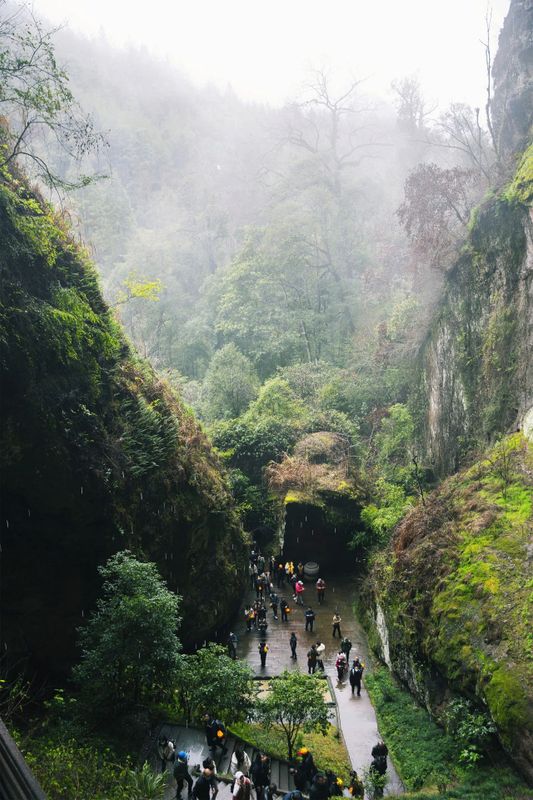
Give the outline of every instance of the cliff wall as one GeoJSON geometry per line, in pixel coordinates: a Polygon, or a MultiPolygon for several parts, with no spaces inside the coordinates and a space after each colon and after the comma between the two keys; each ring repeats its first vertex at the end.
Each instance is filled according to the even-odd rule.
{"type": "Polygon", "coordinates": [[[184,595],[182,637],[185,643],[199,642],[224,624],[240,600],[246,561],[245,541],[222,468],[201,429],[177,397],[132,350],[101,296],[94,270],[83,250],[71,240],[63,222],[26,190],[24,184],[5,175],[0,183],[0,351],[2,418],[0,449],[2,490],[1,503],[1,649],[11,664],[26,658],[41,672],[66,670],[75,657],[75,630],[93,604],[99,590],[96,567],[115,551],[127,548],[157,563],[170,588],[184,595]]]}

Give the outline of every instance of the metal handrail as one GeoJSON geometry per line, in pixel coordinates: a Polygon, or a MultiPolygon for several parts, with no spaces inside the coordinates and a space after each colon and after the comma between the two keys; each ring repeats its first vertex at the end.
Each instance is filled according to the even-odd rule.
{"type": "Polygon", "coordinates": [[[46,800],[46,796],[33,775],[17,745],[10,735],[1,719],[0,722],[0,800],[46,800]]]}

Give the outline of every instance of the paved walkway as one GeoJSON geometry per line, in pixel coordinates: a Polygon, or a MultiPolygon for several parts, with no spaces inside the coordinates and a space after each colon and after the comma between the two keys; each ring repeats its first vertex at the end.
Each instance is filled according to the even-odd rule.
{"type": "MultiPolygon", "coordinates": [[[[274,620],[270,608],[267,617],[268,622],[267,639],[269,651],[265,668],[261,668],[258,647],[260,636],[255,630],[247,633],[243,612],[235,623],[234,631],[238,637],[237,656],[248,661],[258,676],[272,677],[287,669],[299,669],[307,673],[307,652],[312,644],[320,639],[326,646],[324,662],[326,671],[334,688],[340,723],[353,768],[361,775],[363,768],[368,767],[371,761],[371,750],[379,737],[375,713],[363,683],[361,697],[352,696],[347,674],[342,682],[338,682],[335,662],[340,643],[338,638],[333,639],[331,619],[336,609],[342,617],[341,629],[343,636],[348,636],[353,645],[350,655],[350,662],[357,656],[370,668],[366,636],[354,613],[354,579],[340,578],[331,581],[326,574],[327,587],[324,604],[318,604],[313,582],[306,583],[304,607],[294,605],[290,588],[285,587],[276,591],[280,597],[285,597],[292,610],[288,622],[281,622],[280,612],[278,621],[274,620]],[[316,615],[313,634],[305,631],[304,611],[308,604],[312,607],[316,615]],[[293,630],[298,638],[297,661],[291,659],[289,637],[293,630]]],[[[400,793],[404,789],[389,757],[389,782],[385,794],[400,793]]],[[[252,601],[255,597],[255,592],[249,592],[244,601],[252,601]]]]}

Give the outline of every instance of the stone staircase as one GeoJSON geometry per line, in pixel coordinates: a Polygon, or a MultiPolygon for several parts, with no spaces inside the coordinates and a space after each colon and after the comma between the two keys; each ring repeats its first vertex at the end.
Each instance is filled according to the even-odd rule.
{"type": "MultiPolygon", "coordinates": [[[[189,755],[189,767],[191,771],[210,755],[203,729],[174,725],[170,723],[163,723],[152,733],[144,748],[144,756],[155,771],[161,772],[161,765],[157,753],[157,743],[160,736],[165,735],[176,743],[176,751],[185,750],[189,755]]],[[[252,763],[258,751],[251,745],[230,735],[226,742],[227,751],[224,755],[218,750],[216,759],[217,773],[221,780],[219,797],[223,797],[223,777],[229,773],[231,758],[237,745],[241,744],[248,755],[252,763]]],[[[288,762],[271,758],[271,782],[276,784],[279,793],[284,794],[295,788],[288,762]]],[[[175,789],[171,788],[166,796],[170,799],[175,796],[175,789]]],[[[183,796],[187,793],[184,789],[183,796]]]]}

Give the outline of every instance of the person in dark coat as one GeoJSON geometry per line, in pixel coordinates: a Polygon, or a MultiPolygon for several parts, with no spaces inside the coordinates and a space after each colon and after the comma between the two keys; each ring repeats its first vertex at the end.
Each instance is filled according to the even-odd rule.
{"type": "Polygon", "coordinates": [[[283,622],[287,622],[288,620],[289,607],[287,602],[283,597],[280,602],[281,614],[282,623],[283,622]]]}
{"type": "Polygon", "coordinates": [[[229,657],[235,660],[237,657],[237,637],[234,632],[230,632],[227,643],[229,657]]]}
{"type": "Polygon", "coordinates": [[[341,642],[341,650],[345,653],[347,661],[348,663],[350,656],[350,652],[352,648],[352,643],[349,639],[348,637],[344,637],[341,642]]]}
{"type": "Polygon", "coordinates": [[[370,769],[375,771],[381,775],[385,775],[387,768],[387,763],[388,749],[383,741],[379,741],[372,749],[371,754],[373,758],[370,769]]]}
{"type": "Polygon", "coordinates": [[[256,790],[257,800],[263,800],[264,792],[265,787],[269,786],[270,782],[271,760],[265,753],[258,752],[251,767],[250,776],[256,790]]]}
{"type": "Polygon", "coordinates": [[[303,756],[302,765],[303,770],[304,770],[307,781],[310,785],[318,771],[315,765],[313,756],[311,752],[306,748],[302,748],[301,752],[303,756]]]}
{"type": "Polygon", "coordinates": [[[297,646],[297,639],[296,634],[292,631],[291,636],[289,642],[290,643],[291,655],[291,659],[297,659],[297,652],[296,654],[297,646]]]}
{"type": "Polygon", "coordinates": [[[261,641],[258,647],[259,654],[260,654],[261,666],[263,669],[266,665],[266,660],[269,648],[266,641],[261,641]]]}
{"type": "Polygon", "coordinates": [[[226,729],[223,723],[207,714],[204,717],[206,741],[209,748],[215,753],[217,746],[221,748],[223,753],[227,753],[226,740],[226,729]]]}
{"type": "Polygon", "coordinates": [[[309,793],[309,800],[327,800],[329,797],[329,785],[327,777],[322,773],[317,773],[312,781],[309,793]]]}
{"type": "Polygon", "coordinates": [[[308,674],[314,674],[316,669],[317,661],[318,658],[317,653],[316,646],[313,644],[307,654],[308,670],[308,674]]]}
{"type": "Polygon", "coordinates": [[[313,627],[315,619],[315,614],[311,607],[308,607],[305,613],[305,630],[308,631],[313,632],[313,627]]]}
{"type": "Polygon", "coordinates": [[[178,753],[174,764],[173,775],[177,783],[176,794],[176,800],[179,800],[185,781],[188,786],[188,797],[191,797],[193,785],[193,780],[189,772],[188,761],[188,757],[186,751],[181,751],[178,753]]]}
{"type": "Polygon", "coordinates": [[[353,696],[354,692],[357,687],[357,696],[360,696],[361,692],[361,687],[362,675],[364,670],[364,666],[357,657],[353,662],[349,675],[349,680],[351,687],[353,696]]]}

